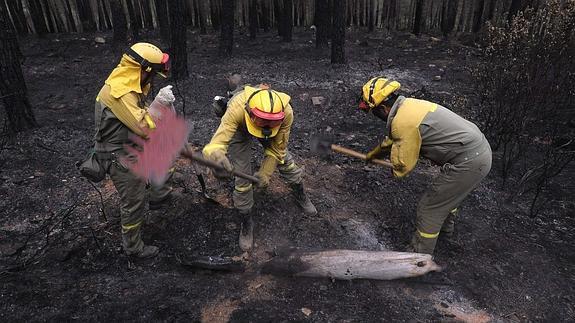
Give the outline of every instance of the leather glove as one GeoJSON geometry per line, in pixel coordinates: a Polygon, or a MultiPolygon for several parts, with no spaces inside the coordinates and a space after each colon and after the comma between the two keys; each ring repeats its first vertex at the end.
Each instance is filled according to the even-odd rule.
{"type": "Polygon", "coordinates": [[[221,179],[226,178],[228,178],[232,176],[231,172],[233,171],[233,166],[229,160],[226,156],[224,152],[220,150],[217,150],[211,153],[209,158],[219,164],[223,169],[212,169],[214,176],[221,179]]]}
{"type": "Polygon", "coordinates": [[[259,180],[258,186],[257,184],[258,189],[265,190],[269,185],[270,180],[271,176],[277,167],[278,162],[276,158],[270,156],[266,156],[262,162],[259,170],[255,175],[259,180]]]}
{"type": "Polygon", "coordinates": [[[370,161],[374,159],[380,155],[383,151],[390,149],[393,143],[393,142],[390,138],[386,136],[384,140],[381,143],[366,154],[366,161],[370,161]]]}

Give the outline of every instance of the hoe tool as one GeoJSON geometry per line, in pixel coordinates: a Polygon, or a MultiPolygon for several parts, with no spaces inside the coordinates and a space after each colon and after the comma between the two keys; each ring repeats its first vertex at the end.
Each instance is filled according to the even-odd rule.
{"type": "MultiPolygon", "coordinates": [[[[366,155],[357,151],[344,147],[334,144],[332,139],[328,137],[324,136],[317,135],[311,138],[311,151],[317,154],[321,157],[326,157],[332,152],[334,152],[357,158],[363,160],[367,160],[366,155]]],[[[386,167],[393,168],[393,166],[391,162],[387,160],[375,159],[369,160],[369,162],[386,167]]]]}

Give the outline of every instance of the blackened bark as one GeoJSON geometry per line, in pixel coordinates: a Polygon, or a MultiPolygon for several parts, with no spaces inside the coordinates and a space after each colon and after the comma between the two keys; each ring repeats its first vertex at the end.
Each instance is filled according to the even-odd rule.
{"type": "Polygon", "coordinates": [[[23,74],[21,67],[23,60],[23,56],[20,51],[16,33],[12,28],[11,24],[8,20],[6,8],[3,2],[0,6],[0,97],[2,98],[8,120],[9,131],[13,133],[37,126],[30,102],[27,96],[27,89],[23,74]]]}
{"type": "Polygon", "coordinates": [[[217,31],[221,30],[220,29],[221,9],[219,0],[210,0],[210,15],[212,24],[212,28],[217,31]]]}
{"type": "Polygon", "coordinates": [[[284,5],[283,9],[282,18],[281,20],[283,24],[283,39],[281,39],[285,42],[291,42],[292,40],[293,15],[293,0],[284,0],[284,5]]]}
{"type": "Polygon", "coordinates": [[[376,12],[375,4],[375,0],[368,0],[369,2],[368,11],[368,32],[372,32],[374,31],[375,23],[375,10],[376,12]]]}
{"type": "Polygon", "coordinates": [[[169,3],[170,29],[170,40],[171,72],[172,76],[175,80],[187,78],[188,74],[187,59],[187,26],[185,22],[185,0],[171,0],[169,3]]]}
{"type": "Polygon", "coordinates": [[[113,42],[115,46],[125,44],[127,39],[127,22],[122,5],[121,0],[111,0],[112,15],[113,23],[113,42]]]}
{"type": "Polygon", "coordinates": [[[165,44],[169,44],[170,34],[170,28],[168,12],[167,7],[167,0],[155,0],[156,9],[157,17],[160,29],[160,36],[162,40],[165,44]]]}
{"type": "Polygon", "coordinates": [[[255,39],[259,28],[258,23],[258,11],[257,0],[249,0],[249,38],[251,39],[255,39]]]}
{"type": "Polygon", "coordinates": [[[346,62],[345,55],[345,40],[346,10],[346,0],[335,0],[333,4],[333,23],[331,51],[331,64],[343,64],[346,62]]]}
{"type": "Polygon", "coordinates": [[[441,27],[443,35],[447,36],[453,31],[455,23],[457,11],[457,5],[456,0],[445,0],[444,4],[445,8],[444,7],[441,27]]]}
{"type": "Polygon", "coordinates": [[[235,0],[223,0],[222,4],[221,13],[221,22],[220,45],[219,51],[221,56],[226,57],[232,56],[233,44],[234,21],[235,7],[235,0]]]}
{"type": "Polygon", "coordinates": [[[270,23],[269,10],[268,2],[269,1],[265,0],[261,2],[261,7],[260,24],[264,32],[268,32],[270,27],[270,23]]]}
{"type": "Polygon", "coordinates": [[[140,37],[139,38],[140,22],[139,16],[133,5],[132,0],[126,0],[129,14],[131,30],[132,32],[132,37],[131,41],[135,43],[135,42],[139,41],[140,37]]]}
{"type": "Polygon", "coordinates": [[[315,5],[315,15],[316,37],[316,47],[324,47],[328,45],[330,25],[331,23],[331,17],[329,7],[329,0],[316,0],[315,5]]]}
{"type": "Polygon", "coordinates": [[[416,0],[416,4],[414,21],[413,32],[414,35],[420,35],[422,28],[423,21],[422,17],[423,13],[423,0],[416,0]]]}
{"type": "Polygon", "coordinates": [[[206,13],[205,0],[197,0],[198,17],[200,30],[200,34],[207,34],[207,17],[206,13]]]}
{"type": "Polygon", "coordinates": [[[41,37],[41,36],[45,35],[48,31],[46,24],[44,20],[42,9],[39,0],[30,0],[29,2],[30,8],[30,12],[34,25],[37,35],[41,37]]]}
{"type": "Polygon", "coordinates": [[[476,33],[477,32],[481,29],[484,20],[483,15],[485,1],[483,0],[479,0],[477,3],[473,13],[473,25],[472,32],[476,33]]]}
{"type": "Polygon", "coordinates": [[[284,5],[283,1],[279,0],[274,0],[274,11],[275,21],[277,28],[278,32],[278,36],[283,37],[284,33],[283,27],[284,29],[283,16],[283,7],[284,5]]]}

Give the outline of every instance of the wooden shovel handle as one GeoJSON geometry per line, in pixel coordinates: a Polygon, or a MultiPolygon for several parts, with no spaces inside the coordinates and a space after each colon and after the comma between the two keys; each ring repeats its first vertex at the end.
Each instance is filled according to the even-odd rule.
{"type": "MultiPolygon", "coordinates": [[[[331,149],[336,152],[364,160],[368,160],[365,154],[356,151],[348,148],[343,147],[338,145],[332,144],[331,149]]],[[[373,159],[368,162],[391,168],[393,168],[393,166],[391,162],[384,160],[377,159],[373,159]]]]}
{"type": "MultiPolygon", "coordinates": [[[[220,164],[210,160],[206,159],[199,153],[195,153],[187,149],[183,149],[181,155],[208,167],[219,170],[225,170],[220,164]]],[[[250,175],[234,170],[230,173],[234,176],[242,178],[249,180],[254,183],[259,183],[259,179],[257,177],[250,175]]]]}

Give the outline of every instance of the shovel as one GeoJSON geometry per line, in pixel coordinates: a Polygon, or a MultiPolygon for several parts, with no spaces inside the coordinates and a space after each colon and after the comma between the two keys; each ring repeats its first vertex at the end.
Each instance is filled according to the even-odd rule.
{"type": "MultiPolygon", "coordinates": [[[[311,142],[311,151],[317,154],[321,157],[327,157],[332,151],[338,153],[366,161],[367,159],[366,155],[357,151],[348,148],[333,144],[331,139],[325,136],[316,135],[312,137],[311,142]]],[[[386,167],[393,168],[393,164],[388,160],[374,159],[368,161],[369,162],[386,167]]]]}

